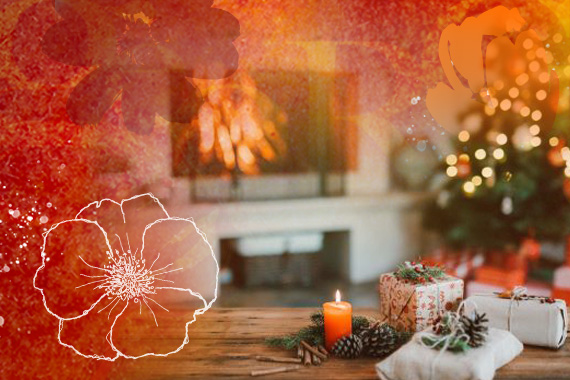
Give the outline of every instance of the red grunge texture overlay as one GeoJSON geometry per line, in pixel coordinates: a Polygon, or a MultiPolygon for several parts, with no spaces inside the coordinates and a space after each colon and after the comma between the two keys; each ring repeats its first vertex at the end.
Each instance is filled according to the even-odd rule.
{"type": "Polygon", "coordinates": [[[219,79],[230,75],[237,69],[238,55],[232,42],[239,36],[239,24],[236,18],[226,11],[211,7],[213,1],[203,0],[187,2],[176,0],[149,1],[131,0],[123,1],[99,0],[54,0],[55,10],[64,19],[50,27],[45,33],[42,40],[42,51],[54,60],[73,66],[97,67],[77,84],[67,100],[67,111],[70,118],[79,125],[97,124],[120,94],[122,101],[121,109],[126,127],[138,133],[147,134],[152,131],[156,113],[168,120],[181,123],[190,122],[202,101],[199,91],[185,78],[219,79]]]}
{"type": "MultiPolygon", "coordinates": [[[[412,117],[430,116],[425,104],[427,90],[447,81],[439,59],[439,40],[444,29],[500,5],[518,9],[528,28],[549,39],[558,31],[567,39],[568,5],[563,1],[403,0],[394,1],[286,0],[218,0],[214,2],[183,0],[149,1],[102,1],[0,0],[0,247],[0,333],[2,361],[0,365],[0,378],[121,378],[123,365],[138,365],[148,359],[109,362],[84,358],[58,343],[59,321],[45,311],[41,295],[33,286],[34,273],[42,266],[42,232],[78,213],[87,203],[106,198],[120,200],[141,193],[145,177],[162,169],[157,163],[167,159],[168,153],[158,148],[170,145],[170,129],[175,124],[193,133],[187,121],[202,101],[194,83],[222,78],[237,70],[309,70],[326,59],[328,69],[356,74],[359,79],[358,114],[349,117],[374,117],[379,123],[363,125],[362,133],[380,147],[389,136],[384,131],[393,129],[412,140],[446,131],[436,123],[412,123],[412,117]]],[[[73,339],[85,346],[100,344],[92,340],[108,321],[96,322],[73,339]]],[[[71,235],[64,245],[69,249],[80,248],[85,242],[71,235]]],[[[568,76],[555,65],[562,97],[568,76]]]]}

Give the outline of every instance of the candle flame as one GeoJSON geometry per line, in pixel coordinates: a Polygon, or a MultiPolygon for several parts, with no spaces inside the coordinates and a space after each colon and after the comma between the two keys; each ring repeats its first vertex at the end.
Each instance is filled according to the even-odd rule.
{"type": "Polygon", "coordinates": [[[341,295],[339,290],[337,290],[335,295],[335,299],[338,304],[341,300],[341,295]]]}

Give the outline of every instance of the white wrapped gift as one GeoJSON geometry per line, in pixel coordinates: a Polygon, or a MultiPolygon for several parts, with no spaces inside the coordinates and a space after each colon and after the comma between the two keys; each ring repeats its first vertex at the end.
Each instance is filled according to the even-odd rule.
{"type": "Polygon", "coordinates": [[[486,342],[483,346],[471,349],[463,353],[453,353],[449,351],[442,351],[427,347],[420,342],[421,334],[416,334],[409,343],[403,346],[392,355],[376,365],[377,372],[381,380],[490,380],[494,377],[496,370],[510,362],[522,352],[524,346],[514,335],[504,330],[490,328],[486,342]]]}
{"type": "Polygon", "coordinates": [[[469,297],[465,305],[467,314],[471,312],[475,306],[479,313],[486,313],[490,327],[507,330],[513,333],[519,340],[525,344],[557,348],[561,348],[567,338],[568,314],[566,303],[562,300],[548,301],[546,297],[530,296],[523,296],[516,298],[502,298],[495,294],[481,294],[469,297]]]}

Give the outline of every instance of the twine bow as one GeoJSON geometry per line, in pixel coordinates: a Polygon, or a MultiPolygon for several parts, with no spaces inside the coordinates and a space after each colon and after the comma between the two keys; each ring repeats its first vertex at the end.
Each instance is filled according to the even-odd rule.
{"type": "Polygon", "coordinates": [[[460,341],[468,342],[470,339],[469,335],[465,332],[464,327],[460,320],[461,319],[462,311],[465,307],[466,302],[471,302],[474,306],[474,312],[477,308],[477,305],[472,300],[463,300],[459,306],[456,312],[450,312],[446,313],[447,321],[447,326],[449,329],[449,333],[444,335],[439,335],[431,332],[425,331],[418,334],[420,344],[431,349],[434,349],[440,345],[443,344],[437,355],[431,363],[430,374],[430,380],[434,379],[436,364],[444,353],[448,350],[451,345],[460,341]],[[426,343],[427,339],[430,343],[426,343]]]}
{"type": "Polygon", "coordinates": [[[518,286],[509,291],[497,295],[501,298],[510,298],[509,306],[508,311],[507,325],[507,329],[510,333],[512,323],[513,305],[516,300],[517,304],[521,301],[527,292],[527,288],[522,286],[518,286]]]}

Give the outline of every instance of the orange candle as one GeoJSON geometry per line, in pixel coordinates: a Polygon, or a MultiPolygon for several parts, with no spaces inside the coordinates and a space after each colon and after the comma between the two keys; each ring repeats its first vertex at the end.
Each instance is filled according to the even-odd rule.
{"type": "Polygon", "coordinates": [[[328,302],[323,304],[324,314],[325,336],[325,345],[327,350],[331,350],[337,340],[343,337],[351,335],[352,331],[352,305],[348,302],[341,302],[340,292],[337,289],[335,302],[328,302]]]}

